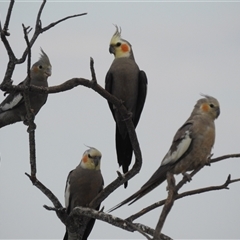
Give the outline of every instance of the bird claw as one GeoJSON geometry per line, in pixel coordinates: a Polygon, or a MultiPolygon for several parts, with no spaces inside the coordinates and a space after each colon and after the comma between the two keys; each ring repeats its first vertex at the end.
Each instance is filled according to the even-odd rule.
{"type": "Polygon", "coordinates": [[[103,206],[99,211],[99,212],[103,212],[105,207],[103,206]]]}
{"type": "Polygon", "coordinates": [[[7,31],[10,29],[4,29],[0,32],[3,32],[1,33],[8,37],[9,35],[10,37],[10,32],[7,31]]]}
{"type": "Polygon", "coordinates": [[[120,179],[121,181],[123,179],[123,175],[118,171],[116,171],[118,176],[120,179]]]}
{"type": "Polygon", "coordinates": [[[212,155],[213,157],[213,153],[209,155],[206,161],[205,165],[210,166],[211,166],[211,161],[210,163],[211,159],[212,155]]]}
{"type": "MultiPolygon", "coordinates": [[[[28,126],[27,131],[29,133],[35,130],[36,130],[36,125],[34,122],[31,127],[29,126],[28,126]]],[[[28,125],[28,124],[23,123],[26,125],[28,125]]]]}
{"type": "Polygon", "coordinates": [[[192,179],[191,175],[185,172],[186,173],[182,173],[183,176],[186,177],[188,182],[190,182],[192,179]]]}
{"type": "Polygon", "coordinates": [[[211,164],[209,160],[210,160],[209,158],[205,164],[207,166],[211,166],[211,164]]]}
{"type": "Polygon", "coordinates": [[[66,213],[66,208],[64,207],[60,208],[58,208],[57,211],[61,213],[66,213]]]}

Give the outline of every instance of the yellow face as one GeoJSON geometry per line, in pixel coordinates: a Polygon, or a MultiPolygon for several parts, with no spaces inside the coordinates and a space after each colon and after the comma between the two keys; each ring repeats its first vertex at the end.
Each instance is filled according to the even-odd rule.
{"type": "Polygon", "coordinates": [[[201,111],[212,116],[215,119],[219,116],[220,112],[220,107],[218,102],[215,98],[207,96],[206,97],[206,101],[202,103],[200,107],[201,111]]]}
{"type": "Polygon", "coordinates": [[[122,39],[119,32],[118,32],[114,34],[110,42],[110,46],[109,51],[115,55],[115,58],[125,57],[129,57],[130,56],[131,48],[130,44],[122,39]]]}
{"type": "Polygon", "coordinates": [[[98,150],[94,148],[90,148],[90,149],[84,152],[81,162],[81,166],[86,169],[99,170],[100,170],[101,154],[98,150]]]}

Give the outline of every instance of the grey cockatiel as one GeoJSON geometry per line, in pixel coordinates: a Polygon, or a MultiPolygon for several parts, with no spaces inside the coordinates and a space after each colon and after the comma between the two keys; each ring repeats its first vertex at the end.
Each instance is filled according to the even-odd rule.
{"type": "MultiPolygon", "coordinates": [[[[75,207],[80,206],[87,207],[90,202],[94,199],[103,188],[104,183],[100,168],[101,157],[101,153],[96,149],[91,147],[91,148],[85,151],[82,157],[80,164],[73,170],[69,173],[66,184],[65,193],[65,205],[69,215],[75,207]]],[[[87,225],[82,239],[85,240],[87,239],[92,229],[96,219],[90,219],[87,225]]],[[[68,240],[68,233],[67,230],[63,240],[68,240]]],[[[100,205],[95,209],[99,209],[100,205]]]]}
{"type": "MultiPolygon", "coordinates": [[[[0,105],[0,128],[20,121],[27,123],[26,115],[27,115],[24,101],[23,94],[19,92],[15,91],[15,92],[10,93],[0,105]]],[[[43,87],[48,87],[48,83],[47,80],[51,73],[52,68],[48,57],[45,52],[41,48],[41,53],[40,58],[37,62],[32,65],[30,72],[31,80],[30,85],[33,85],[43,87]]],[[[44,93],[43,94],[34,92],[30,92],[29,97],[30,99],[31,109],[35,115],[36,115],[41,108],[47,101],[48,94],[44,93]]],[[[19,84],[20,85],[24,84],[25,81],[26,83],[27,77],[24,81],[19,84]]]]}
{"type": "Polygon", "coordinates": [[[216,98],[204,95],[204,98],[198,100],[190,116],[187,120],[175,134],[171,147],[163,159],[160,166],[147,182],[135,193],[109,211],[112,211],[131,201],[131,204],[142,197],[162,183],[166,179],[166,175],[168,171],[178,175],[179,173],[186,174],[187,171],[191,171],[199,167],[209,163],[209,157],[215,141],[215,127],[214,120],[220,115],[220,108],[219,103],[216,98]]]}
{"type": "MultiPolygon", "coordinates": [[[[138,66],[135,61],[133,53],[131,44],[127,41],[121,38],[121,32],[116,26],[116,31],[113,36],[110,42],[110,47],[109,49],[110,53],[114,54],[115,58],[106,76],[105,83],[105,89],[119,99],[123,101],[123,103],[127,109],[132,114],[132,118],[135,128],[137,125],[145,102],[147,91],[147,78],[145,72],[140,70],[138,66]]],[[[128,172],[128,169],[131,162],[133,150],[124,120],[118,110],[109,102],[108,103],[111,111],[115,121],[116,121],[116,147],[117,155],[119,166],[122,166],[124,173],[128,172]]],[[[127,187],[127,181],[124,186],[127,187]]]]}

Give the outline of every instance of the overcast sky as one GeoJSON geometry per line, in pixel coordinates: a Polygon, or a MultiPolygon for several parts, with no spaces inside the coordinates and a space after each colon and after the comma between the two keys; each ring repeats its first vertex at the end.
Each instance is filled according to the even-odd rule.
{"type": "MultiPolygon", "coordinates": [[[[130,181],[127,189],[121,187],[102,203],[107,210],[117,204],[140,188],[159,166],[162,159],[168,150],[175,132],[189,116],[197,100],[201,98],[200,93],[211,95],[219,100],[222,113],[216,121],[216,139],[213,151],[215,157],[232,153],[239,153],[240,113],[240,3],[228,2],[165,2],[145,3],[75,2],[69,3],[51,2],[46,4],[41,17],[43,26],[69,15],[86,12],[86,16],[69,20],[40,35],[32,50],[32,64],[38,60],[41,46],[48,55],[52,64],[52,75],[49,79],[49,85],[54,86],[74,77],[82,77],[90,79],[89,58],[94,57],[98,83],[104,87],[105,76],[114,58],[108,53],[109,42],[115,30],[114,24],[121,26],[123,38],[129,41],[132,45],[136,61],[141,69],[146,72],[149,84],[146,102],[137,130],[143,157],[143,165],[140,173],[130,181]]],[[[64,205],[64,189],[68,172],[79,164],[82,154],[87,149],[84,144],[95,147],[102,152],[102,172],[106,185],[116,178],[118,167],[114,142],[115,126],[112,116],[105,99],[90,89],[79,86],[71,91],[49,95],[47,103],[36,116],[37,176],[59,199],[64,205]]],[[[30,172],[27,128],[21,122],[0,129],[0,153],[1,157],[0,168],[0,238],[60,239],[64,236],[65,227],[53,212],[46,211],[42,206],[46,204],[52,206],[51,202],[36,188],[23,173],[30,172]]],[[[196,239],[240,238],[240,193],[240,183],[230,184],[230,189],[207,193],[186,198],[176,201],[167,219],[162,232],[173,238],[196,239]]],[[[11,35],[8,39],[17,57],[20,57],[25,47],[21,24],[34,27],[35,19],[40,3],[16,2],[14,8],[9,27],[11,35]]],[[[181,191],[223,184],[230,173],[233,178],[239,178],[240,159],[229,159],[205,168],[193,178],[192,182],[185,185],[181,191]]],[[[114,212],[114,215],[124,218],[159,200],[164,199],[167,195],[165,182],[146,196],[131,206],[125,206],[114,212]]],[[[109,225],[103,222],[97,221],[91,235],[91,239],[124,238],[143,238],[138,232],[133,234],[109,225]]],[[[155,228],[161,209],[158,208],[136,221],[155,228]]],[[[26,77],[26,64],[18,65],[12,77],[16,85],[26,77]]],[[[6,52],[1,42],[0,47],[0,79],[3,79],[8,59],[6,52]]],[[[8,2],[0,1],[0,18],[3,24],[7,13],[8,2]]],[[[5,98],[0,93],[0,102],[5,98]]]]}

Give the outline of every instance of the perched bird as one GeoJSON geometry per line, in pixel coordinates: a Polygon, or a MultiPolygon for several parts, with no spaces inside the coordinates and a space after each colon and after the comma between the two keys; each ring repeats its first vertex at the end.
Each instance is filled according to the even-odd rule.
{"type": "MultiPolygon", "coordinates": [[[[131,44],[127,41],[121,38],[121,28],[120,31],[116,25],[116,31],[113,36],[110,42],[110,47],[109,49],[110,53],[114,54],[115,58],[106,76],[105,83],[105,89],[110,93],[119,99],[122,100],[124,105],[131,114],[134,126],[136,127],[138,123],[145,102],[147,91],[147,78],[145,72],[140,70],[138,66],[135,61],[133,53],[131,44]]],[[[116,134],[115,136],[117,156],[119,166],[122,166],[124,173],[128,172],[128,169],[131,162],[133,150],[124,120],[120,113],[112,103],[108,102],[111,111],[114,119],[116,123],[116,134]]],[[[127,187],[127,181],[124,186],[127,187]]]]}
{"type": "Polygon", "coordinates": [[[201,166],[208,164],[211,151],[215,141],[215,127],[214,120],[220,115],[220,108],[217,99],[203,94],[204,98],[198,100],[190,116],[184,124],[179,129],[175,135],[171,147],[163,159],[160,166],[147,182],[135,193],[119,204],[111,209],[110,212],[129,202],[133,203],[161,184],[166,178],[167,171],[176,174],[181,173],[188,176],[186,172],[191,171],[201,166]]]}
{"type": "MultiPolygon", "coordinates": [[[[80,164],[73,170],[69,174],[67,178],[66,186],[65,191],[65,204],[68,215],[75,207],[80,206],[87,207],[90,202],[94,199],[103,188],[104,183],[100,168],[101,157],[101,153],[96,149],[90,146],[90,149],[86,150],[83,155],[80,164]]],[[[87,239],[92,229],[96,219],[90,219],[87,225],[82,239],[85,240],[87,239]]],[[[66,231],[64,238],[64,240],[68,240],[68,232],[66,231]]],[[[97,211],[100,207],[100,204],[96,209],[97,211]]]]}
{"type": "MultiPolygon", "coordinates": [[[[24,98],[22,92],[16,91],[8,94],[4,101],[0,105],[0,128],[17,122],[22,121],[27,125],[27,114],[25,106],[24,98]]],[[[31,68],[30,72],[31,80],[30,85],[38,86],[43,87],[48,87],[47,79],[51,74],[52,68],[48,57],[45,52],[41,48],[41,54],[39,59],[31,68]]],[[[48,95],[47,93],[43,93],[29,92],[29,96],[31,108],[35,116],[45,103],[46,103],[48,95]]],[[[28,80],[28,76],[24,81],[18,85],[23,85],[28,80]]]]}

